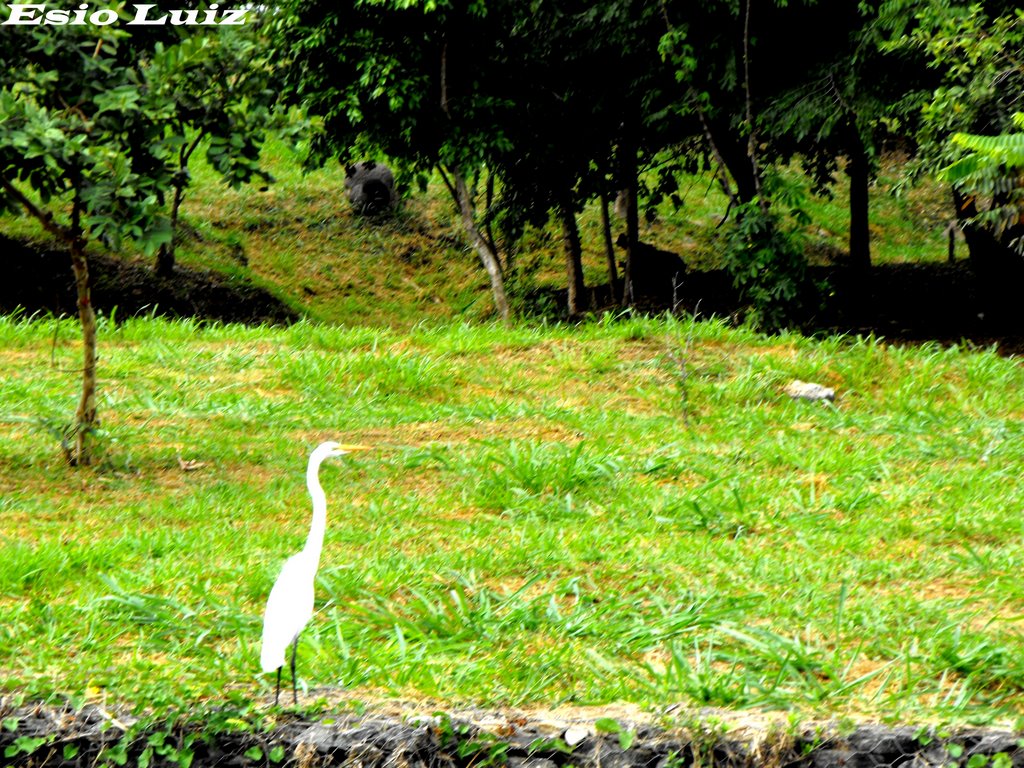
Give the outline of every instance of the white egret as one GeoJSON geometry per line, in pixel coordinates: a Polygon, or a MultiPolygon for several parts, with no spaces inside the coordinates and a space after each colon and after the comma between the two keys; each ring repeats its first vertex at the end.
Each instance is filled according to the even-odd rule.
{"type": "Polygon", "coordinates": [[[277,685],[275,695],[275,707],[278,702],[280,691],[281,671],[285,663],[285,653],[288,646],[292,645],[291,666],[293,690],[293,701],[297,705],[295,670],[295,656],[299,634],[312,617],[314,605],[314,581],[318,568],[326,526],[326,497],[319,480],[319,466],[328,457],[344,455],[354,450],[365,450],[367,446],[345,445],[329,441],[318,445],[309,456],[306,481],[313,507],[311,527],[304,547],[300,552],[287,559],[269,595],[264,615],[261,649],[261,665],[264,673],[277,670],[277,685]]]}

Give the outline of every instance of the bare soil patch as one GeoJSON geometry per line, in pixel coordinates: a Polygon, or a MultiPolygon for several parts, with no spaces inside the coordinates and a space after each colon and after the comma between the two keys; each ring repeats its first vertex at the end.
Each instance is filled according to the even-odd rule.
{"type": "MultiPolygon", "coordinates": [[[[232,279],[211,271],[197,271],[178,267],[170,278],[157,277],[148,264],[126,261],[102,254],[90,254],[93,306],[104,314],[122,317],[153,313],[161,315],[253,324],[267,323],[272,324],[290,323],[298,319],[297,313],[268,291],[245,281],[232,279]]],[[[76,292],[68,254],[58,250],[38,250],[24,243],[0,236],[0,248],[5,267],[5,280],[0,281],[0,314],[21,310],[29,314],[40,312],[73,316],[77,315],[76,292]]]]}

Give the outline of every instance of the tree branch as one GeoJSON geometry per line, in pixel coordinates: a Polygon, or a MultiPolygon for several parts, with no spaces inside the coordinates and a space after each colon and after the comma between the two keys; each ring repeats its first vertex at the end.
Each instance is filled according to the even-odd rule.
{"type": "Polygon", "coordinates": [[[45,230],[65,241],[70,241],[74,238],[71,231],[55,222],[51,213],[40,208],[9,180],[6,176],[0,175],[0,188],[24,208],[27,212],[41,223],[45,230]]]}

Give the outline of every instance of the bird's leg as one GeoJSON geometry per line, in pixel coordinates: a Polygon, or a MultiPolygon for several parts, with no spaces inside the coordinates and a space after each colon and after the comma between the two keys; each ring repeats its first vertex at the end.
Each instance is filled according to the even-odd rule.
{"type": "Polygon", "coordinates": [[[275,707],[277,707],[279,702],[280,686],[281,680],[282,667],[278,667],[277,672],[276,684],[275,695],[275,707]]]}
{"type": "Polygon", "coordinates": [[[298,637],[297,635],[292,645],[291,664],[290,662],[293,687],[293,703],[297,708],[297,693],[296,670],[296,657],[298,637]]]}

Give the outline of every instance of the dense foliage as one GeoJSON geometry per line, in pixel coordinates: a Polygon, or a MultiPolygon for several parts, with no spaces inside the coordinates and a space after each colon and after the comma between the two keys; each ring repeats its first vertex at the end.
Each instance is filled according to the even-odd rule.
{"type": "MultiPolygon", "coordinates": [[[[779,168],[801,165],[813,191],[829,190],[845,175],[850,186],[849,265],[866,272],[871,264],[869,188],[883,152],[894,147],[911,155],[913,171],[935,173],[962,157],[966,136],[1006,134],[1024,86],[1022,12],[1007,0],[970,3],[952,0],[784,0],[638,3],[632,0],[456,2],[452,0],[286,0],[256,13],[244,31],[177,27],[4,27],[9,63],[0,107],[7,114],[5,205],[36,206],[49,223],[63,218],[84,237],[112,244],[127,234],[160,253],[158,268],[166,274],[173,266],[172,226],[188,177],[188,159],[201,144],[228,182],[241,184],[259,173],[258,148],[278,97],[317,116],[323,129],[311,144],[310,160],[385,158],[409,181],[436,172],[444,180],[467,237],[487,270],[500,316],[512,313],[504,283],[518,284],[517,247],[525,226],[557,222],[565,252],[568,314],[587,311],[577,213],[595,199],[605,211],[616,195],[621,203],[625,261],[620,285],[609,217],[604,224],[610,295],[631,303],[640,242],[639,217],[667,199],[678,205],[677,171],[710,168],[725,194],[729,271],[759,319],[772,327],[797,323],[818,302],[808,299],[803,244],[784,220],[801,207],[791,185],[780,197],[779,168]],[[52,215],[39,208],[56,195],[59,203],[52,215]]],[[[1014,216],[1020,209],[1013,168],[990,164],[986,176],[971,175],[957,163],[951,212],[964,229],[974,266],[992,287],[987,300],[1004,304],[1024,273],[1015,250],[1014,216]]]]}
{"type": "MultiPolygon", "coordinates": [[[[1019,13],[998,2],[968,5],[937,0],[821,3],[811,0],[754,4],[745,0],[649,4],[611,0],[594,3],[469,3],[352,0],[344,5],[291,2],[277,40],[283,55],[293,61],[288,93],[326,115],[323,154],[377,151],[421,171],[438,164],[467,179],[483,167],[492,175],[470,207],[452,183],[453,198],[466,213],[467,231],[490,232],[493,221],[504,225],[510,250],[523,223],[556,217],[566,243],[569,313],[586,310],[574,215],[588,199],[607,200],[617,190],[626,203],[627,285],[631,278],[629,255],[637,245],[637,206],[675,196],[673,168],[713,167],[730,202],[730,270],[759,317],[777,325],[798,321],[804,303],[796,299],[804,263],[786,229],[769,224],[784,214],[765,179],[778,167],[800,158],[815,189],[830,188],[842,168],[850,179],[850,264],[864,270],[871,265],[868,190],[880,154],[887,146],[915,150],[924,167],[936,170],[949,158],[948,139],[953,130],[978,129],[980,114],[992,117],[985,129],[1007,122],[1017,92],[993,85],[1019,53],[1019,13]],[[740,221],[752,202],[760,210],[754,223],[740,221]]],[[[493,236],[485,239],[500,270],[512,267],[493,236]]]]}
{"type": "MultiPolygon", "coordinates": [[[[239,45],[229,34],[215,37],[186,32],[195,27],[133,27],[110,24],[49,25],[0,25],[0,208],[32,215],[70,250],[83,335],[82,393],[74,419],[62,432],[64,449],[70,464],[90,463],[96,458],[89,444],[98,427],[96,387],[96,319],[92,304],[87,245],[93,243],[116,249],[124,238],[135,240],[148,252],[163,251],[162,269],[172,268],[173,223],[187,180],[187,162],[197,137],[209,137],[206,156],[231,184],[243,183],[258,173],[258,149],[274,98],[251,45],[239,45]]],[[[105,9],[103,13],[116,19],[116,11],[105,9]]]]}
{"type": "Polygon", "coordinates": [[[990,312],[1016,318],[1020,284],[1024,279],[1024,187],[1020,149],[1020,113],[1024,106],[1024,11],[1014,2],[989,2],[966,6],[934,3],[917,15],[916,24],[899,41],[900,45],[917,47],[926,53],[932,66],[943,72],[943,81],[923,107],[922,161],[928,168],[942,167],[942,178],[951,183],[956,215],[970,249],[970,257],[990,312]]]}

